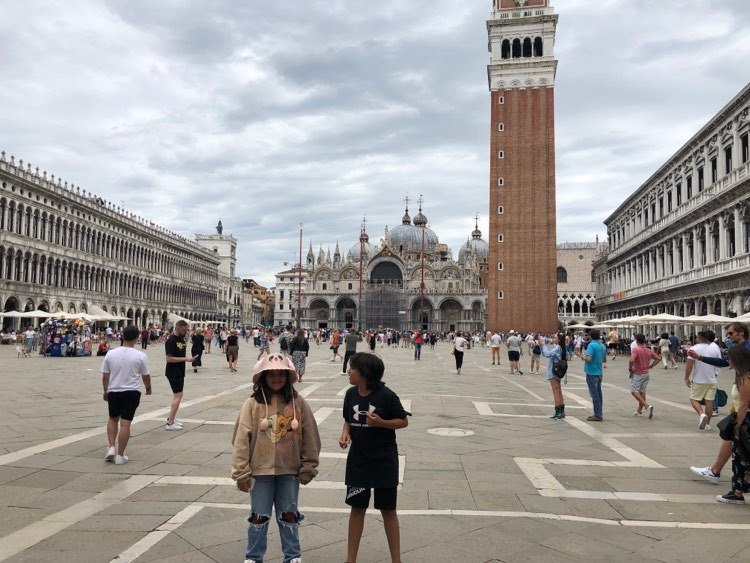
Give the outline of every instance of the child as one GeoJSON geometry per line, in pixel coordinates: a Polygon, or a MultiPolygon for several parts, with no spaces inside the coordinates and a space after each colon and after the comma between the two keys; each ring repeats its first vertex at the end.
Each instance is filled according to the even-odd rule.
{"type": "Polygon", "coordinates": [[[366,511],[370,501],[370,489],[374,489],[374,508],[381,510],[392,562],[400,562],[400,534],[396,507],[399,466],[395,430],[408,427],[407,416],[411,414],[404,410],[397,395],[383,384],[384,364],[380,358],[372,354],[356,353],[350,359],[348,374],[350,383],[354,386],[347,391],[344,401],[344,424],[339,444],[343,450],[351,443],[351,449],[348,454],[345,479],[347,487],[346,503],[351,506],[348,533],[348,552],[347,561],[355,563],[363,530],[366,511]]]}
{"type": "Polygon", "coordinates": [[[316,422],[309,406],[292,386],[298,379],[292,360],[278,354],[266,355],[255,364],[253,371],[253,394],[243,404],[237,419],[232,440],[233,448],[232,477],[241,491],[251,491],[251,512],[249,520],[246,563],[258,563],[264,559],[271,508],[275,505],[284,563],[302,563],[299,537],[299,523],[304,517],[298,510],[299,484],[308,484],[317,474],[321,444],[316,422]]]}

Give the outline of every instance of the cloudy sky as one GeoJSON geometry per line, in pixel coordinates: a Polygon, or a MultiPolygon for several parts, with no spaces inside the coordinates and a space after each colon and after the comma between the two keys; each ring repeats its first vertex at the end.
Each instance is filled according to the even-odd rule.
{"type": "MultiPolygon", "coordinates": [[[[212,232],[218,220],[239,240],[238,275],[273,284],[273,274],[297,258],[299,222],[304,223],[304,244],[350,247],[357,239],[364,214],[373,243],[401,220],[404,196],[424,196],[424,211],[437,235],[456,253],[472,229],[476,211],[487,239],[489,104],[486,73],[488,58],[485,22],[491,10],[492,0],[309,0],[305,2],[258,0],[108,0],[11,0],[4,2],[0,22],[2,85],[0,92],[0,149],[185,236],[212,232]]],[[[745,0],[555,0],[558,13],[556,111],[559,241],[586,241],[605,234],[602,220],[748,82],[750,3],[745,0]]]]}

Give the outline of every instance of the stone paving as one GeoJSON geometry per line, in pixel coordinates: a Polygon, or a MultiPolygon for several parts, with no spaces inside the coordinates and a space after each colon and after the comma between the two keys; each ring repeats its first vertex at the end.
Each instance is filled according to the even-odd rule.
{"type": "MultiPolygon", "coordinates": [[[[605,422],[591,423],[585,420],[591,411],[580,362],[572,363],[566,391],[567,420],[549,421],[551,394],[544,375],[509,375],[507,361],[492,367],[487,348],[467,351],[462,376],[456,376],[449,344],[439,344],[434,351],[424,348],[421,362],[414,362],[411,349],[376,349],[386,362],[386,381],[414,413],[408,428],[398,432],[403,480],[399,496],[403,562],[485,561],[750,561],[750,508],[717,504],[713,496],[728,491],[731,467],[724,468],[720,487],[700,481],[687,468],[712,463],[719,446],[717,431],[699,432],[696,415],[690,409],[681,371],[655,369],[648,390],[656,412],[653,420],[633,417],[635,402],[628,393],[625,358],[609,364],[605,377],[605,422]],[[470,431],[469,436],[441,436],[428,432],[437,428],[470,431]]],[[[0,346],[0,562],[243,562],[248,498],[229,481],[231,426],[250,385],[249,370],[258,351],[246,343],[240,350],[240,373],[230,373],[221,354],[207,355],[201,374],[189,373],[180,418],[186,422],[183,432],[165,432],[164,419],[170,395],[164,374],[163,346],[148,349],[154,380],[154,395],[142,399],[128,451],[131,462],[119,467],[104,461],[106,406],[101,399],[100,358],[16,358],[13,347],[0,346]]],[[[301,491],[300,503],[306,516],[300,533],[306,562],[344,561],[348,511],[343,499],[345,457],[336,443],[341,429],[341,405],[347,381],[340,373],[340,363],[330,363],[328,346],[312,347],[306,376],[298,388],[310,402],[319,423],[323,445],[319,477],[301,491]]],[[[379,514],[368,515],[359,562],[390,561],[379,514]]],[[[272,527],[266,561],[281,561],[278,534],[272,527]]],[[[729,389],[731,376],[725,369],[721,386],[729,389]]]]}

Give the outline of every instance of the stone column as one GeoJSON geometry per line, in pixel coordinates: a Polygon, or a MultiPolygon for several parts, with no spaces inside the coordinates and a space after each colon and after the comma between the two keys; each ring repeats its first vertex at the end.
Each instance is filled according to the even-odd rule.
{"type": "Polygon", "coordinates": [[[734,238],[735,240],[734,257],[744,252],[743,238],[743,226],[742,222],[741,209],[740,205],[736,205],[733,210],[734,220],[734,238]]]}
{"type": "Polygon", "coordinates": [[[724,260],[730,257],[729,252],[729,225],[730,213],[725,211],[720,218],[719,223],[719,260],[724,260]]]}
{"type": "Polygon", "coordinates": [[[699,236],[703,225],[698,225],[693,228],[693,267],[698,268],[700,264],[700,249],[699,236]]]}

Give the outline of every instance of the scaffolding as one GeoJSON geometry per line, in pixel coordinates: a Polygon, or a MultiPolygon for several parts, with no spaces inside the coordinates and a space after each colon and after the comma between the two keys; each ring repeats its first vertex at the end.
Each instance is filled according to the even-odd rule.
{"type": "Polygon", "coordinates": [[[403,288],[400,283],[366,282],[363,287],[363,296],[360,308],[359,326],[362,330],[380,328],[393,328],[399,330],[404,330],[408,328],[408,297],[403,294],[403,288]]]}

